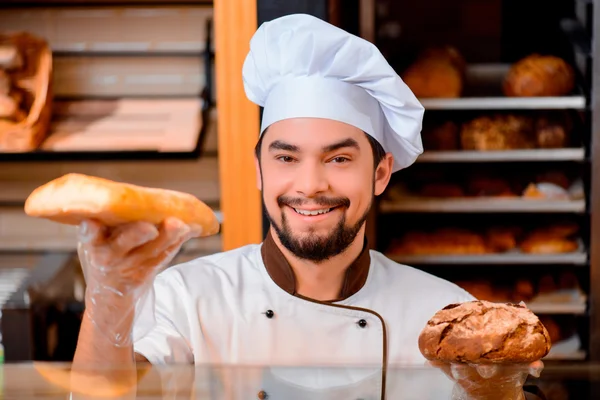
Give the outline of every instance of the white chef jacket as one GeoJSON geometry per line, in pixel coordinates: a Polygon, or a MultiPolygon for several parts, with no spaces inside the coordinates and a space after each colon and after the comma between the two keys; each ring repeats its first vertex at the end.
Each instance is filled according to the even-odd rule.
{"type": "Polygon", "coordinates": [[[270,393],[269,398],[346,398],[379,399],[384,397],[403,399],[448,398],[453,384],[438,370],[417,371],[409,367],[421,367],[426,363],[418,348],[418,336],[430,317],[436,312],[449,304],[473,300],[472,296],[454,284],[414,268],[393,262],[377,251],[369,250],[370,264],[364,285],[355,293],[345,299],[331,303],[314,301],[292,294],[278,286],[268,273],[261,252],[262,243],[216,254],[171,267],[157,276],[153,288],[154,305],[141,307],[133,332],[145,332],[134,344],[134,350],[143,355],[153,364],[178,363],[249,366],[254,368],[236,370],[220,377],[225,381],[234,382],[237,389],[234,398],[257,398],[247,396],[249,391],[270,393]],[[396,371],[388,372],[393,366],[405,366],[408,370],[396,371]],[[266,366],[257,372],[255,366],[266,366]]]}

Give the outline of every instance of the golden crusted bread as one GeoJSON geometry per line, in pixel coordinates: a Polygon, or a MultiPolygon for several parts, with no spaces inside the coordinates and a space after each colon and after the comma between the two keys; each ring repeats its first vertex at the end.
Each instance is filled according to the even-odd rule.
{"type": "Polygon", "coordinates": [[[85,219],[94,219],[108,226],[113,226],[136,221],[144,221],[158,225],[168,217],[175,217],[188,224],[202,227],[202,237],[218,233],[220,225],[213,211],[199,199],[189,194],[170,190],[144,187],[81,174],[70,173],[49,182],[35,189],[26,200],[25,207],[26,214],[33,217],[45,218],[59,223],[76,225],[85,219]]]}
{"type": "Polygon", "coordinates": [[[506,96],[521,97],[556,96],[568,95],[573,89],[575,85],[575,77],[573,69],[569,64],[559,57],[548,55],[533,54],[520,60],[512,65],[503,82],[503,91],[506,96]]]}
{"type": "Polygon", "coordinates": [[[422,52],[414,63],[407,68],[402,75],[403,80],[415,95],[417,98],[453,98],[460,97],[462,93],[464,84],[464,78],[465,62],[462,56],[455,48],[448,46],[449,47],[430,48],[422,52]]]}
{"type": "Polygon", "coordinates": [[[500,363],[504,364],[527,363],[539,360],[548,354],[551,344],[549,333],[536,315],[524,306],[508,303],[494,303],[486,301],[473,301],[460,304],[451,304],[436,313],[428,322],[420,334],[418,342],[420,351],[426,359],[445,362],[486,363],[500,363]]]}
{"type": "Polygon", "coordinates": [[[535,147],[534,124],[533,119],[522,115],[504,114],[497,114],[480,116],[468,121],[462,125],[460,135],[461,146],[465,150],[492,151],[518,149],[527,149],[535,147]]]}

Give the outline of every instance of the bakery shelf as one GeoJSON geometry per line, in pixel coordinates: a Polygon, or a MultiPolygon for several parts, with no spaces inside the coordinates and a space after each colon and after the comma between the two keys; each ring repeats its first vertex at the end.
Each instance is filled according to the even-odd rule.
{"type": "Polygon", "coordinates": [[[584,303],[531,303],[526,306],[533,312],[537,314],[560,314],[581,315],[585,315],[587,311],[587,305],[584,303]]]}
{"type": "Polygon", "coordinates": [[[453,162],[502,162],[557,161],[581,161],[585,160],[585,148],[562,148],[560,149],[542,149],[520,150],[494,151],[473,151],[469,150],[461,151],[425,151],[417,160],[418,163],[453,162]]]}
{"type": "Polygon", "coordinates": [[[586,96],[579,90],[573,95],[557,97],[508,97],[503,95],[501,89],[502,80],[510,68],[510,64],[472,64],[467,67],[465,81],[465,92],[462,98],[423,98],[419,100],[426,110],[489,110],[546,109],[567,109],[584,110],[587,106],[586,96]]]}
{"type": "Polygon", "coordinates": [[[583,350],[573,351],[575,352],[563,353],[554,353],[550,352],[547,356],[542,359],[548,361],[582,361],[586,359],[587,353],[583,350]]]}
{"type": "Polygon", "coordinates": [[[198,98],[158,99],[128,98],[130,99],[107,99],[64,101],[54,101],[54,117],[47,137],[38,149],[30,151],[12,151],[0,152],[0,161],[85,160],[89,161],[96,160],[192,159],[199,158],[208,123],[208,116],[205,100],[198,98]]]}
{"type": "Polygon", "coordinates": [[[476,198],[439,198],[407,197],[401,200],[386,200],[381,202],[380,207],[380,213],[411,212],[430,212],[434,213],[445,212],[491,212],[558,213],[566,212],[573,213],[584,213],[586,209],[586,203],[584,199],[570,200],[546,200],[515,198],[492,198],[488,197],[476,198]]]}
{"type": "Polygon", "coordinates": [[[556,265],[562,265],[567,264],[585,266],[587,263],[588,256],[586,252],[582,251],[560,254],[528,254],[517,252],[513,252],[498,254],[466,255],[401,255],[387,254],[388,257],[397,262],[409,265],[458,265],[462,264],[475,265],[506,265],[510,264],[521,265],[547,265],[551,264],[556,265]]]}

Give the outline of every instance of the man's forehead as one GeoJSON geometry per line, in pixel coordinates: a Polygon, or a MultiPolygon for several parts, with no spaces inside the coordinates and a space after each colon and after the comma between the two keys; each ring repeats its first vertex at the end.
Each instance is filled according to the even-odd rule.
{"type": "Polygon", "coordinates": [[[353,126],[338,121],[315,118],[298,118],[280,121],[270,126],[263,134],[263,142],[269,144],[277,141],[298,146],[322,147],[332,145],[346,140],[348,146],[362,147],[361,145],[366,139],[364,132],[353,126]]]}

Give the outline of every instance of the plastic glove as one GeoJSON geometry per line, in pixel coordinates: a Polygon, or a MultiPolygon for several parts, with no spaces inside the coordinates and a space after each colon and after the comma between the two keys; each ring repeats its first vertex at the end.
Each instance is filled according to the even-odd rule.
{"type": "Polygon", "coordinates": [[[128,346],[131,342],[131,331],[135,316],[136,304],[144,299],[152,285],[155,276],[169,264],[179,251],[182,245],[191,238],[201,236],[202,228],[189,226],[177,219],[167,219],[159,226],[144,222],[136,222],[109,228],[91,220],[84,221],[78,228],[78,254],[86,283],[86,315],[97,328],[116,346],[128,346]]]}
{"type": "Polygon", "coordinates": [[[452,380],[456,383],[452,396],[452,400],[525,400],[523,387],[529,375],[539,378],[544,366],[541,360],[528,364],[513,364],[509,365],[495,364],[444,363],[440,362],[430,362],[429,364],[440,369],[452,380]]]}

